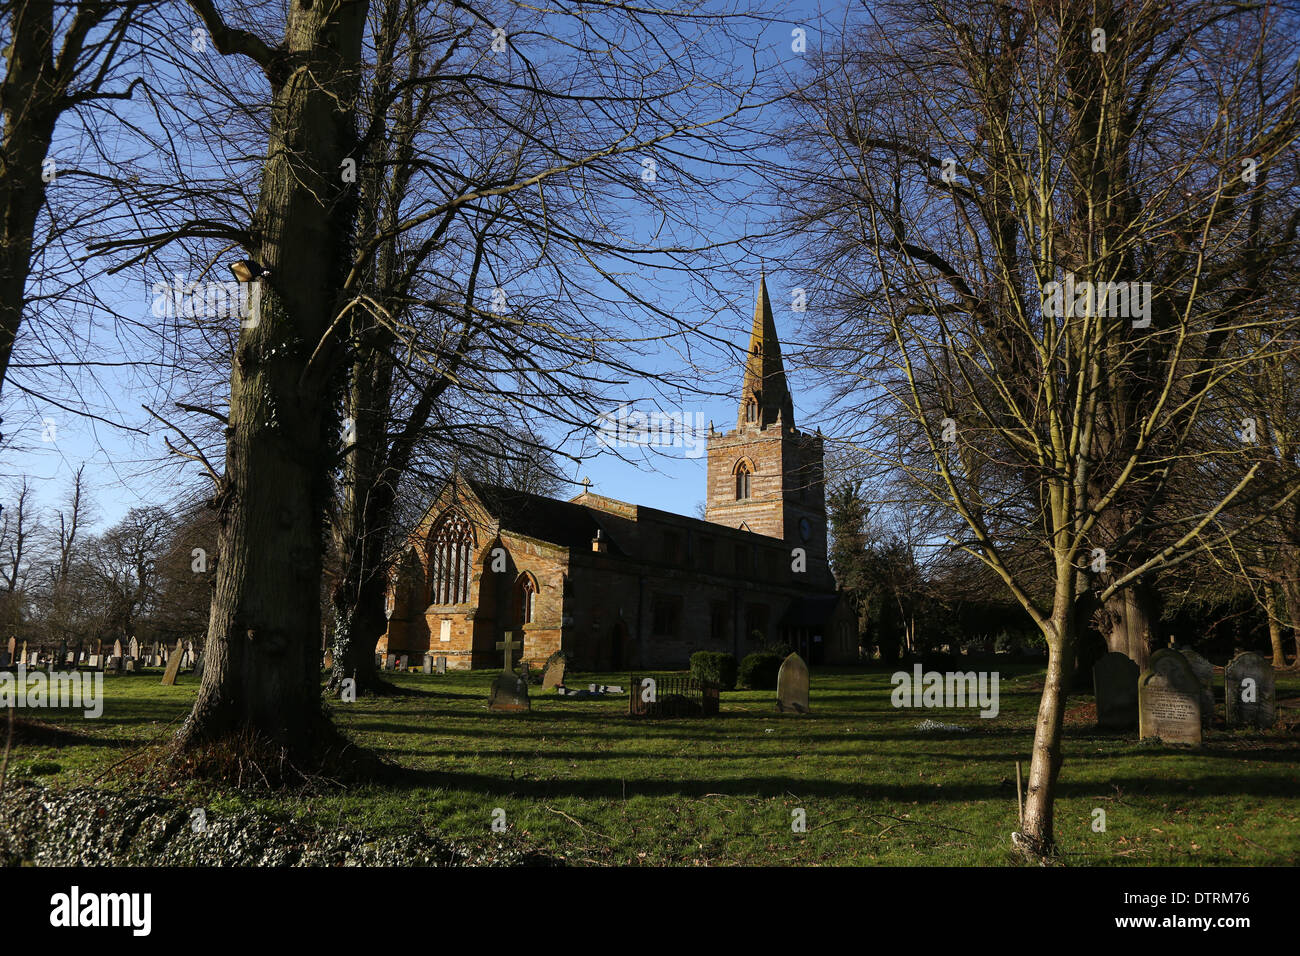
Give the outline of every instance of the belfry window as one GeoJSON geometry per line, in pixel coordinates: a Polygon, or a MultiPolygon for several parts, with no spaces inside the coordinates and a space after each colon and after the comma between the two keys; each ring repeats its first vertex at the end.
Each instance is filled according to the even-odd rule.
{"type": "Polygon", "coordinates": [[[444,517],[434,535],[432,547],[432,604],[439,605],[464,603],[469,600],[469,591],[473,534],[468,518],[452,511],[444,517]]]}
{"type": "Polygon", "coordinates": [[[744,417],[746,422],[752,423],[757,421],[757,403],[753,398],[746,400],[744,410],[744,417]]]}
{"type": "Polygon", "coordinates": [[[737,467],[735,472],[736,492],[736,500],[742,500],[750,498],[751,494],[751,479],[752,475],[748,463],[742,461],[737,467]]]}

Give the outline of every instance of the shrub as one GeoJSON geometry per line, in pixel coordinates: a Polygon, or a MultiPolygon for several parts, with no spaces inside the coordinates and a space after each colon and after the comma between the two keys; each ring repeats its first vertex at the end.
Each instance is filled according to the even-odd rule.
{"type": "Polygon", "coordinates": [[[691,655],[690,662],[690,673],[694,679],[718,684],[722,690],[734,690],[736,686],[737,672],[736,658],[732,654],[719,652],[699,651],[691,655]]]}
{"type": "Polygon", "coordinates": [[[747,655],[742,661],[739,668],[739,681],[742,687],[753,690],[763,690],[776,689],[779,671],[783,661],[783,655],[771,652],[759,652],[747,655]]]}

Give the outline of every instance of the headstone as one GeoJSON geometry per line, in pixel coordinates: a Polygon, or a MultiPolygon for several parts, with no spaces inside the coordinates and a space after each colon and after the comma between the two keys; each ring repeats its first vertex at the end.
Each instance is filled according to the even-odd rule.
{"type": "Polygon", "coordinates": [[[496,712],[528,712],[531,708],[527,682],[512,671],[503,671],[493,683],[488,700],[488,710],[496,712]]]}
{"type": "Polygon", "coordinates": [[[9,659],[13,660],[17,651],[16,638],[12,637],[8,640],[6,648],[9,659]]]}
{"type": "Polygon", "coordinates": [[[404,654],[398,657],[397,668],[400,671],[404,672],[407,670],[408,662],[408,655],[404,654]]]}
{"type": "Polygon", "coordinates": [[[423,656],[422,671],[425,675],[433,673],[434,662],[433,655],[427,653],[423,656]]]}
{"type": "Polygon", "coordinates": [[[618,685],[605,685],[589,684],[589,691],[604,695],[606,694],[613,695],[625,693],[623,687],[618,685]]]}
{"type": "Polygon", "coordinates": [[[447,672],[447,660],[445,656],[438,656],[435,661],[435,670],[438,675],[445,675],[447,672]]]}
{"type": "Polygon", "coordinates": [[[135,673],[137,670],[137,663],[135,659],[127,656],[124,661],[124,670],[128,673],[135,673]]]}
{"type": "Polygon", "coordinates": [[[1276,698],[1274,673],[1271,663],[1259,654],[1252,652],[1243,652],[1235,657],[1227,666],[1225,673],[1225,689],[1226,721],[1228,726],[1247,726],[1263,729],[1273,727],[1276,717],[1276,698]]]}
{"type": "Polygon", "coordinates": [[[128,657],[139,659],[140,655],[140,647],[138,639],[133,636],[128,643],[128,657]]]}
{"type": "Polygon", "coordinates": [[[504,651],[504,670],[508,672],[513,672],[513,651],[522,649],[522,642],[516,640],[516,632],[505,632],[503,636],[503,640],[496,642],[496,649],[504,651]]]}
{"type": "Polygon", "coordinates": [[[1147,670],[1142,673],[1139,682],[1139,732],[1142,739],[1157,737],[1167,743],[1181,743],[1199,745],[1202,740],[1201,706],[1202,688],[1194,671],[1181,653],[1170,648],[1152,653],[1147,670]]]}
{"type": "Polygon", "coordinates": [[[543,675],[542,690],[549,690],[564,684],[565,675],[567,664],[567,655],[562,651],[557,651],[549,657],[546,663],[543,675]]]}
{"type": "Polygon", "coordinates": [[[175,647],[168,661],[168,665],[162,680],[162,686],[174,686],[176,682],[182,659],[182,649],[183,645],[182,640],[178,640],[175,647]]]}
{"type": "Polygon", "coordinates": [[[1213,685],[1214,665],[1196,651],[1184,646],[1179,646],[1174,649],[1181,653],[1195,675],[1201,687],[1201,718],[1203,727],[1210,727],[1214,714],[1214,700],[1213,685]]]}
{"type": "Polygon", "coordinates": [[[88,656],[88,666],[96,671],[102,668],[102,657],[98,654],[93,654],[88,656]]]}
{"type": "Polygon", "coordinates": [[[124,653],[120,639],[114,641],[112,653],[111,657],[121,658],[124,653]]]}
{"type": "Polygon", "coordinates": [[[1138,721],[1138,683],[1141,672],[1139,666],[1125,654],[1117,652],[1108,652],[1099,659],[1093,668],[1094,687],[1098,725],[1104,728],[1124,730],[1133,727],[1138,721]]]}
{"type": "Polygon", "coordinates": [[[792,653],[784,660],[778,675],[777,700],[777,710],[781,713],[805,714],[809,712],[809,673],[806,665],[797,653],[792,653]]]}

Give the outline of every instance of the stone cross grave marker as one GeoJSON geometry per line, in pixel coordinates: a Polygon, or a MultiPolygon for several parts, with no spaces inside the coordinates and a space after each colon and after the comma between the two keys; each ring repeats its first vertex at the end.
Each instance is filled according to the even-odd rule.
{"type": "Polygon", "coordinates": [[[508,672],[513,672],[513,652],[522,648],[522,643],[515,641],[515,632],[505,632],[503,636],[504,640],[496,642],[496,649],[504,651],[504,669],[508,672]]]}
{"type": "Polygon", "coordinates": [[[781,713],[805,714],[809,712],[809,673],[806,665],[797,653],[792,653],[783,662],[778,675],[777,700],[777,710],[781,713]]]}
{"type": "Polygon", "coordinates": [[[1214,665],[1196,651],[1184,646],[1179,646],[1174,649],[1180,652],[1192,670],[1201,686],[1201,718],[1203,727],[1207,728],[1211,725],[1214,714],[1214,702],[1213,683],[1214,665]]]}
{"type": "Polygon", "coordinates": [[[1273,727],[1276,717],[1276,697],[1274,672],[1271,663],[1259,654],[1252,652],[1243,652],[1235,657],[1227,666],[1225,673],[1225,689],[1226,721],[1228,726],[1247,726],[1263,729],[1273,727]]]}
{"type": "Polygon", "coordinates": [[[175,648],[169,657],[167,667],[161,682],[163,686],[174,686],[176,682],[182,659],[182,650],[183,644],[182,640],[178,639],[175,648]]]}
{"type": "Polygon", "coordinates": [[[522,644],[516,641],[514,632],[505,632],[502,641],[497,642],[496,647],[504,652],[506,667],[493,683],[489,696],[488,709],[495,712],[525,712],[532,709],[526,680],[514,672],[512,662],[514,650],[522,648],[522,644]]]}
{"type": "Polygon", "coordinates": [[[1118,652],[1109,652],[1101,657],[1094,666],[1093,671],[1098,726],[1110,729],[1128,729],[1138,723],[1138,683],[1140,676],[1140,668],[1130,657],[1118,652]]]}
{"type": "Polygon", "coordinates": [[[1193,670],[1181,653],[1170,648],[1152,653],[1147,669],[1139,679],[1139,732],[1142,739],[1157,737],[1167,743],[1181,743],[1198,745],[1202,742],[1201,699],[1201,686],[1193,670]]]}

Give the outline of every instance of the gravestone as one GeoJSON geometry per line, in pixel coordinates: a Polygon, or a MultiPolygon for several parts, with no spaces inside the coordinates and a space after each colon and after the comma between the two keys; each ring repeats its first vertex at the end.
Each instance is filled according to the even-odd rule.
{"type": "Polygon", "coordinates": [[[426,653],[423,658],[422,671],[425,675],[433,673],[433,655],[426,653]]]}
{"type": "Polygon", "coordinates": [[[489,695],[488,710],[499,712],[519,712],[531,710],[527,681],[513,671],[512,662],[514,650],[521,648],[522,644],[516,641],[514,632],[506,632],[503,636],[503,640],[496,643],[496,647],[504,652],[505,668],[494,682],[489,695]]]}
{"type": "Polygon", "coordinates": [[[1214,665],[1196,651],[1184,646],[1178,646],[1174,649],[1182,655],[1192,670],[1201,686],[1201,718],[1203,727],[1210,727],[1214,714],[1214,700],[1213,685],[1214,665]]]}
{"type": "Polygon", "coordinates": [[[1138,683],[1141,671],[1138,665],[1126,655],[1118,652],[1109,652],[1101,657],[1093,667],[1094,686],[1098,726],[1110,729],[1128,729],[1138,723],[1138,683]]]}
{"type": "Polygon", "coordinates": [[[404,654],[398,657],[397,668],[399,671],[404,672],[407,670],[408,662],[408,655],[404,654]]]}
{"type": "Polygon", "coordinates": [[[137,670],[137,663],[135,659],[127,656],[124,661],[124,669],[126,673],[135,673],[137,670]]]}
{"type": "Polygon", "coordinates": [[[128,646],[128,656],[134,659],[138,659],[140,656],[140,647],[138,639],[133,636],[130,640],[128,646]]]}
{"type": "Polygon", "coordinates": [[[95,670],[101,669],[102,665],[102,659],[100,654],[91,654],[88,658],[88,667],[95,670]]]}
{"type": "Polygon", "coordinates": [[[176,682],[182,659],[182,649],[183,645],[182,640],[178,640],[174,650],[171,654],[168,661],[168,665],[162,680],[162,686],[174,686],[176,682]]]}
{"type": "Polygon", "coordinates": [[[567,666],[567,656],[562,650],[554,652],[547,660],[543,676],[542,689],[549,690],[564,684],[565,673],[567,666]]]}
{"type": "Polygon", "coordinates": [[[1139,679],[1139,731],[1141,739],[1156,737],[1167,743],[1181,743],[1199,745],[1202,740],[1202,725],[1201,714],[1202,688],[1194,671],[1180,652],[1170,649],[1158,651],[1151,655],[1148,668],[1139,679]]]}
{"type": "Polygon", "coordinates": [[[1273,727],[1276,717],[1276,703],[1275,680],[1271,663],[1259,654],[1252,652],[1245,652],[1236,656],[1227,666],[1225,673],[1225,689],[1226,721],[1228,726],[1247,726],[1263,729],[1273,727]]]}
{"type": "Polygon", "coordinates": [[[777,700],[777,710],[781,713],[805,714],[809,712],[809,673],[806,665],[797,653],[792,653],[783,662],[778,675],[777,700]]]}
{"type": "Polygon", "coordinates": [[[8,640],[6,648],[9,660],[14,660],[17,650],[16,638],[12,637],[8,640]]]}
{"type": "Polygon", "coordinates": [[[440,656],[435,659],[435,670],[438,675],[445,675],[447,672],[447,658],[444,656],[440,656]]]}
{"type": "Polygon", "coordinates": [[[495,679],[490,692],[488,706],[489,711],[500,712],[526,712],[531,710],[527,681],[512,671],[504,671],[495,679]]]}
{"type": "Polygon", "coordinates": [[[516,632],[505,632],[503,636],[503,640],[496,642],[496,648],[503,651],[504,655],[504,671],[513,672],[513,651],[522,649],[523,645],[521,641],[516,641],[516,632]]]}
{"type": "Polygon", "coordinates": [[[114,657],[119,658],[123,657],[124,653],[121,641],[119,639],[114,641],[113,649],[111,656],[114,657]]]}

